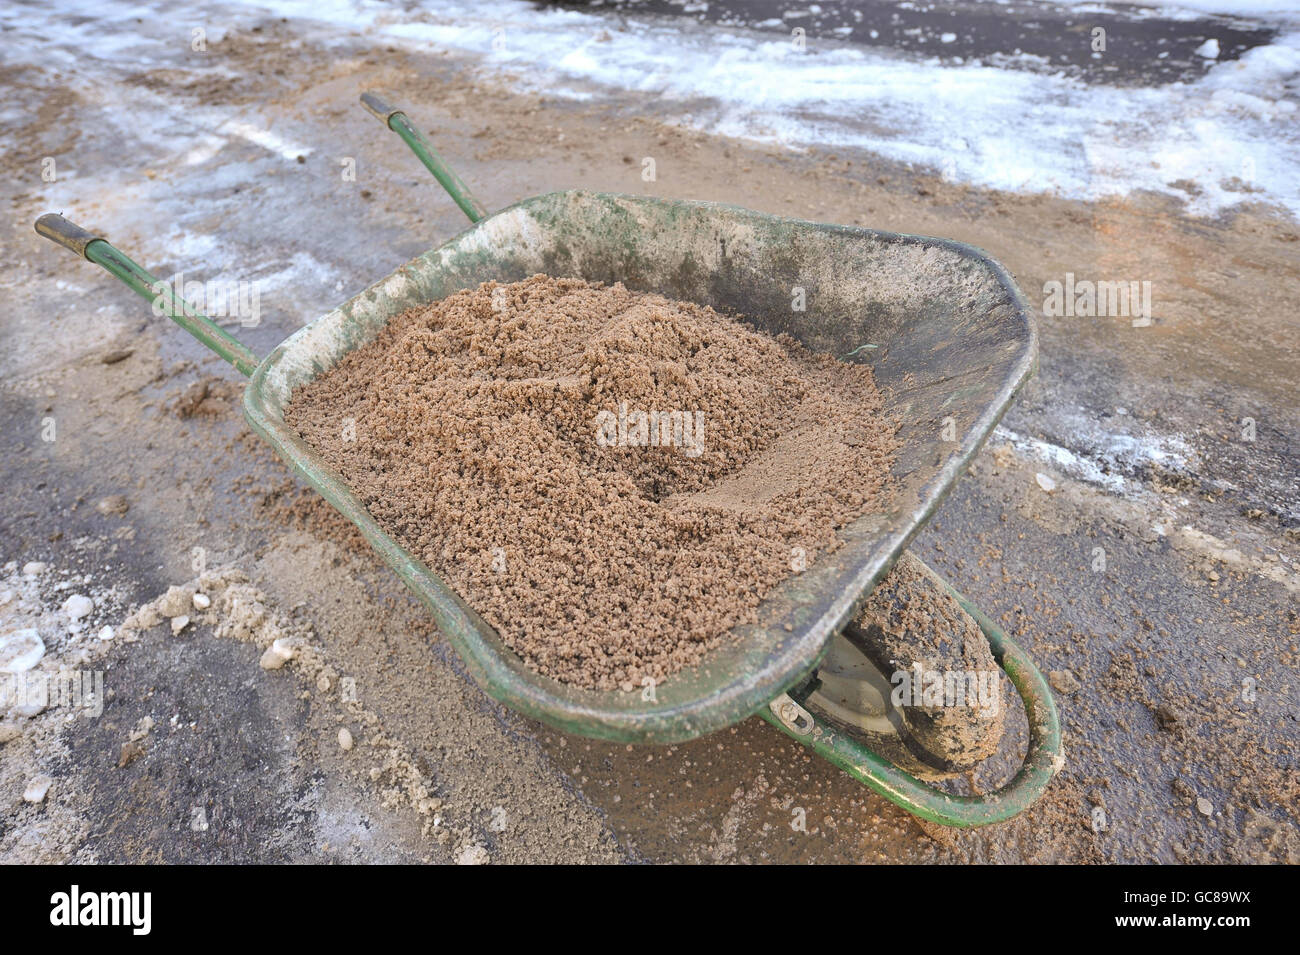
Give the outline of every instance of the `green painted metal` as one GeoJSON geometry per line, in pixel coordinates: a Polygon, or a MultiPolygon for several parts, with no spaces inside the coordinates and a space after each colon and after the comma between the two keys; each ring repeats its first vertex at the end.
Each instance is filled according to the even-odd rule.
{"type": "Polygon", "coordinates": [[[815,669],[832,635],[846,624],[965,467],[1034,367],[1035,340],[1028,308],[1001,267],[970,247],[942,240],[787,219],[713,203],[570,191],[533,197],[483,219],[446,244],[412,260],[387,278],[285,340],[258,368],[245,394],[245,412],[252,426],[349,519],[423,600],[473,676],[492,696],[523,713],[570,732],[627,742],[678,742],[730,725],[760,710],[815,669]],[[653,700],[634,693],[580,690],[533,673],[456,593],[376,524],[343,480],[282,419],[293,390],[327,370],[405,309],[490,280],[511,282],[539,273],[611,282],[704,304],[744,317],[764,332],[791,334],[813,350],[842,356],[869,342],[880,347],[858,351],[855,360],[871,362],[899,420],[902,444],[894,474],[899,489],[890,512],[864,515],[842,530],[843,547],[783,583],[760,605],[758,622],[740,628],[700,664],[656,688],[653,700]],[[791,311],[791,289],[805,287],[806,311],[791,311]],[[959,441],[942,441],[944,418],[953,417],[959,441]]]}
{"type": "MultiPolygon", "coordinates": [[[[785,724],[769,707],[760,711],[761,717],[887,799],[922,818],[953,827],[975,827],[1007,821],[1029,806],[1040,796],[1060,767],[1062,742],[1058,715],[1047,683],[1026,653],[971,603],[944,582],[947,588],[978,624],[989,643],[993,655],[1019,693],[1025,709],[1029,730],[1029,742],[1026,756],[1016,776],[996,791],[976,796],[953,795],[929,785],[872,752],[859,741],[837,729],[832,723],[817,722],[807,733],[800,733],[785,724]]],[[[792,689],[788,696],[803,704],[805,694],[792,689]]]]}
{"type": "Polygon", "coordinates": [[[182,298],[176,296],[169,284],[159,280],[105,240],[75,225],[60,215],[51,213],[41,216],[36,223],[37,232],[102,267],[126,284],[206,346],[247,376],[251,375],[260,362],[253,352],[182,298]]]}
{"type": "Polygon", "coordinates": [[[401,138],[438,181],[472,222],[476,222],[488,216],[487,210],[473,195],[469,188],[444,160],[426,136],[414,125],[403,111],[393,108],[373,93],[365,93],[361,98],[363,105],[401,138]]]}
{"type": "MultiPolygon", "coordinates": [[[[250,425],[360,531],[427,607],[477,683],[499,702],[565,731],[608,740],[665,743],[692,739],[760,712],[770,719],[769,702],[811,676],[830,644],[950,489],[1035,368],[1037,341],[1029,307],[1005,270],[977,249],[947,240],[789,219],[720,204],[574,191],[537,195],[489,216],[413,126],[393,121],[401,114],[371,95],[367,103],[425,162],[474,224],[451,241],[418,257],[282,342],[259,366],[249,350],[183,303],[164,297],[173,319],[247,375],[244,411],[250,425]],[[514,282],[540,272],[607,282],[709,305],[771,334],[790,334],[810,349],[871,364],[900,423],[901,448],[894,471],[898,492],[889,512],[863,515],[842,530],[843,547],[782,584],[760,605],[758,622],[737,629],[701,663],[647,694],[575,689],[533,673],[446,583],[377,524],[346,483],[282,418],[294,389],[327,371],[406,309],[488,281],[514,282]],[[949,418],[958,431],[956,443],[940,438],[949,418]],[[806,304],[800,312],[790,307],[797,288],[806,304]]],[[[922,816],[961,825],[911,786],[927,787],[869,752],[827,739],[813,748],[873,788],[922,816]]],[[[1045,724],[1024,770],[981,816],[973,804],[965,818],[994,821],[1037,794],[1041,770],[1059,755],[1059,731],[1045,724]]],[[[993,628],[990,644],[1033,713],[1056,725],[1049,692],[1027,657],[993,628]]],[[[81,251],[152,302],[156,295],[154,278],[100,238],[92,236],[81,251]]],[[[74,237],[49,236],[76,251],[74,237]]]]}
{"type": "Polygon", "coordinates": [[[418,257],[283,342],[255,369],[244,396],[245,417],[305,479],[351,520],[425,603],[478,682],[497,700],[567,731],[619,741],[670,742],[692,738],[744,719],[808,676],[823,655],[830,637],[847,622],[942,498],[1032,371],[1036,343],[1027,307],[1002,269],[976,251],[955,242],[787,219],[722,205],[573,191],[532,197],[480,221],[451,241],[418,257]],[[858,354],[870,360],[900,422],[901,447],[894,474],[898,487],[890,512],[864,515],[842,530],[844,546],[780,585],[760,607],[758,623],[739,628],[701,664],[656,689],[653,702],[636,693],[579,690],[536,675],[447,585],[375,523],[347,485],[282,419],[293,389],[323,373],[407,308],[489,280],[514,281],[539,272],[627,284],[748,317],[763,332],[792,334],[811,349],[844,356],[865,342],[880,346],[858,354]],[[806,311],[790,311],[790,289],[806,287],[806,311]],[[946,444],[940,435],[945,416],[955,419],[959,441],[946,444]],[[924,281],[898,282],[912,271],[930,276],[924,281]]]}

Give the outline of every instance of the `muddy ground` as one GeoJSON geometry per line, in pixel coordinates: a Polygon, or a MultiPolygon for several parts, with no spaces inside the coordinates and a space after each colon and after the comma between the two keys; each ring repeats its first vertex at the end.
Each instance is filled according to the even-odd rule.
{"type": "Polygon", "coordinates": [[[76,55],[75,44],[9,55],[2,80],[14,104],[0,119],[6,179],[3,294],[0,623],[38,626],[49,648],[42,669],[103,670],[106,701],[99,717],[59,704],[29,718],[11,711],[0,744],[0,861],[466,861],[1115,862],[1300,861],[1297,777],[1297,364],[1300,256],[1296,223],[1260,206],[1214,220],[1188,219],[1169,198],[1143,196],[1102,204],[976,191],[863,155],[795,152],[680,131],[657,120],[654,104],[632,99],[597,109],[509,91],[508,78],[476,79],[462,62],[270,20],[228,32],[201,59],[148,26],[156,66],[76,55]],[[425,127],[489,209],[535,193],[574,187],[717,200],[800,217],[957,238],[983,247],[1008,266],[1035,305],[1047,281],[1074,275],[1152,281],[1155,319],[1040,317],[1041,371],[913,548],[1005,626],[1055,680],[1068,760],[1043,801],[1011,823],[965,834],[924,826],[756,720],[669,749],[614,746],[558,733],[503,710],[473,685],[412,596],[249,435],[239,409],[240,376],[104,273],[34,235],[32,221],[53,210],[102,233],[157,274],[263,281],[260,323],[231,329],[259,352],[466,224],[412,156],[356,104],[361,90],[386,92],[425,127]],[[200,567],[241,569],[269,618],[310,640],[313,664],[263,670],[257,645],[216,633],[217,616],[200,612],[176,635],[163,623],[130,642],[120,626],[133,609],[196,577],[200,567]],[[75,623],[62,608],[69,594],[90,595],[96,610],[75,623]],[[42,774],[51,782],[42,802],[23,793],[42,774]],[[656,158],[657,181],[640,177],[645,156],[656,158]],[[41,179],[45,158],[56,159],[56,181],[41,179]]]}

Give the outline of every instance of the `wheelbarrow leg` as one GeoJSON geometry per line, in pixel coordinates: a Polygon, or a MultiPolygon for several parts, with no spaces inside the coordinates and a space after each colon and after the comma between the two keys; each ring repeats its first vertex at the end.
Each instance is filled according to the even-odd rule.
{"type": "Polygon", "coordinates": [[[990,793],[974,796],[952,795],[928,784],[871,751],[864,743],[827,722],[819,722],[802,704],[801,694],[793,688],[759,711],[760,716],[888,800],[929,821],[956,827],[975,827],[1006,821],[1025,809],[1039,797],[1063,763],[1059,718],[1048,685],[1027,654],[973,605],[944,582],[945,586],[984,633],[994,659],[1013,683],[1023,702],[1029,726],[1029,749],[1021,768],[1007,784],[990,793]]]}

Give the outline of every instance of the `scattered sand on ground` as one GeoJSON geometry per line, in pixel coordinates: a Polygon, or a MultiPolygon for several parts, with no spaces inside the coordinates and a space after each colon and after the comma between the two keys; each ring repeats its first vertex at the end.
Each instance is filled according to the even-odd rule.
{"type": "Polygon", "coordinates": [[[107,622],[117,616],[123,600],[121,591],[100,575],[82,574],[36,561],[10,561],[0,569],[0,864],[21,863],[60,864],[69,862],[94,863],[98,860],[96,847],[88,844],[87,798],[68,780],[69,737],[97,718],[113,695],[104,680],[104,655],[121,634],[107,622]]]}
{"type": "MultiPolygon", "coordinates": [[[[273,463],[273,452],[242,428],[236,400],[174,401],[176,388],[224,368],[167,322],[136,325],[140,304],[106,274],[83,270],[31,232],[30,221],[50,208],[48,189],[16,188],[10,197],[12,244],[29,249],[10,295],[8,504],[5,560],[50,562],[35,612],[12,623],[39,627],[49,649],[40,667],[105,665],[62,657],[60,608],[72,590],[56,590],[68,561],[94,558],[134,602],[162,592],[154,568],[182,581],[196,542],[238,562],[281,608],[308,601],[317,635],[409,748],[432,765],[446,816],[497,862],[594,859],[599,827],[564,786],[582,789],[635,857],[666,861],[1232,862],[1300,860],[1293,698],[1299,624],[1275,578],[1215,555],[1210,567],[1195,559],[1190,524],[1238,543],[1291,550],[1298,534],[1271,513],[1214,525],[1222,505],[1149,482],[1160,513],[1058,474],[1050,496],[1034,483],[1042,461],[996,439],[916,542],[919,554],[997,619],[1045,671],[1072,670],[1082,688],[1058,695],[1068,762],[1038,803],[1011,823],[963,832],[916,821],[756,718],[687,745],[647,748],[588,741],[524,722],[485,703],[420,613],[347,522],[273,463]],[[1259,699],[1248,705],[1215,668],[1222,658],[1259,682],[1259,699]],[[78,274],[104,308],[50,310],[78,274]],[[1113,572],[1078,571],[1074,545],[1107,548],[1113,572]],[[131,504],[126,518],[101,516],[96,500],[125,489],[131,504]],[[58,444],[39,445],[34,422],[57,412],[58,444]],[[510,810],[508,839],[490,829],[492,807],[510,810]],[[307,529],[321,550],[285,545],[307,529]],[[246,556],[266,545],[277,561],[259,566],[246,556]],[[327,541],[367,555],[340,562],[327,541]],[[791,831],[791,813],[807,811],[807,833],[791,831]]],[[[1212,221],[1185,217],[1175,203],[1150,195],[1088,203],[977,190],[857,153],[801,153],[682,131],[646,113],[643,98],[587,108],[507,91],[450,59],[304,35],[302,26],[270,22],[230,33],[215,52],[229,68],[219,76],[116,64],[105,89],[147,88],[162,111],[245,104],[309,140],[369,141],[374,121],[356,107],[358,69],[375,89],[403,89],[407,109],[446,140],[452,161],[494,209],[522,196],[573,187],[729,202],[774,213],[954,238],[990,249],[1030,293],[1067,272],[1099,278],[1150,277],[1159,291],[1156,325],[1133,331],[1127,319],[1040,321],[1042,369],[1008,420],[1013,429],[1038,433],[1053,406],[1121,402],[1144,421],[1187,420],[1207,434],[1246,413],[1289,435],[1294,377],[1286,366],[1297,287],[1295,222],[1254,206],[1212,221]],[[657,183],[622,156],[660,156],[657,183]]],[[[176,665],[246,667],[260,700],[297,676],[297,663],[262,672],[256,654],[210,653],[209,631],[195,622],[175,638],[164,624],[136,643],[106,640],[123,671],[106,679],[111,769],[139,716],[154,713],[148,751],[122,770],[104,771],[63,707],[11,722],[22,734],[0,743],[0,856],[6,861],[153,861],[166,851],[182,861],[265,860],[276,845],[299,845],[303,860],[456,857],[457,843],[435,850],[413,811],[374,814],[364,731],[350,721],[359,780],[341,754],[333,711],[283,712],[253,750],[259,766],[279,766],[270,738],[290,738],[323,791],[327,813],[263,818],[264,793],[248,793],[239,820],[250,841],[230,854],[167,825],[168,807],[190,799],[189,781],[229,800],[220,737],[248,734],[238,695],[200,732],[172,730],[158,702],[179,680],[176,665]],[[40,773],[55,780],[42,803],[24,802],[25,786],[40,773]]],[[[358,182],[340,190],[332,157],[316,152],[287,177],[269,152],[227,193],[177,209],[183,234],[207,233],[215,215],[234,225],[249,208],[308,209],[314,230],[255,229],[223,233],[268,259],[310,253],[336,271],[297,284],[290,309],[266,319],[265,348],[413,253],[464,227],[451,203],[433,204],[405,149],[376,141],[358,182]],[[339,236],[354,238],[357,255],[336,257],[339,236]]],[[[9,76],[34,104],[18,141],[57,125],[90,151],[107,143],[57,72],[16,68],[9,76]]],[[[83,223],[110,228],[121,247],[149,255],[150,222],[124,192],[108,190],[83,223]]],[[[148,160],[183,193],[201,194],[209,164],[183,165],[184,150],[148,160]]],[[[100,595],[98,566],[88,635],[122,618],[100,595]]],[[[0,155],[15,182],[27,182],[28,155],[19,148],[0,155]]],[[[1223,441],[1211,456],[1232,460],[1240,443],[1223,441]]]]}
{"type": "Polygon", "coordinates": [[[536,276],[510,285],[489,283],[398,315],[372,342],[347,355],[336,368],[295,391],[285,419],[347,479],[375,519],[455,588],[535,671],[581,687],[630,689],[647,676],[660,680],[698,660],[734,626],[755,620],[758,603],[803,560],[839,546],[835,532],[851,519],[884,506],[897,442],[869,368],[809,353],[791,338],[770,339],[708,308],[577,280],[536,276]]]}
{"type": "MultiPolygon", "coordinates": [[[[302,687],[302,698],[314,700],[313,727],[322,742],[320,762],[341,766],[388,811],[413,813],[431,852],[462,864],[482,864],[492,861],[519,861],[520,854],[537,849],[537,841],[554,843],[547,852],[553,861],[611,861],[621,857],[612,841],[588,822],[585,841],[565,843],[558,835],[544,831],[549,824],[577,826],[570,797],[549,791],[543,782],[526,798],[517,798],[499,779],[484,793],[460,780],[451,793],[439,786],[440,764],[434,753],[446,760],[456,758],[452,748],[412,742],[407,735],[389,728],[380,711],[392,702],[386,690],[361,676],[298,609],[286,610],[239,568],[227,567],[205,572],[139,607],[122,622],[119,632],[124,640],[175,639],[166,623],[187,616],[220,638],[253,644],[259,651],[258,664],[268,679],[279,679],[282,669],[302,687]],[[492,800],[509,801],[510,810],[492,800]]],[[[297,537],[267,558],[311,565],[330,562],[323,552],[338,553],[297,537]]],[[[138,727],[124,746],[118,766],[130,765],[144,750],[136,741],[149,732],[138,727]]],[[[492,762],[494,758],[478,754],[480,762],[492,762]]]]}

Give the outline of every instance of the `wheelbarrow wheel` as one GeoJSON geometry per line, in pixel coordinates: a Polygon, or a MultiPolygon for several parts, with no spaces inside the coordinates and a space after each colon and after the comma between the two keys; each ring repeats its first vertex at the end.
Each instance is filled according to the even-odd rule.
{"type": "MultiPolygon", "coordinates": [[[[1058,715],[1047,682],[1027,654],[977,608],[917,559],[906,553],[902,556],[953,600],[981,632],[993,660],[1014,686],[1024,707],[1030,740],[1022,765],[1012,778],[995,790],[973,795],[952,794],[927,782],[904,766],[927,768],[927,762],[904,743],[907,737],[933,755],[952,756],[944,735],[935,736],[936,722],[917,719],[904,700],[898,715],[908,734],[882,732],[872,746],[863,741],[870,729],[859,716],[869,715],[863,684],[873,684],[880,696],[888,686],[890,702],[896,685],[881,672],[906,656],[884,653],[885,666],[870,657],[896,643],[871,637],[871,613],[896,606],[900,594],[891,595],[889,584],[845,633],[853,633],[862,644],[844,638],[857,654],[844,653],[845,644],[832,645],[815,675],[780,695],[758,713],[766,721],[890,801],[922,819],[949,826],[974,827],[1008,821],[1035,801],[1064,764],[1058,715]],[[859,697],[846,693],[843,686],[823,692],[834,666],[850,663],[849,677],[860,676],[859,697]],[[815,712],[804,707],[820,694],[823,708],[815,712]],[[876,747],[896,753],[901,764],[877,751],[876,747]],[[841,717],[830,717],[825,711],[838,705],[841,717]],[[845,729],[845,717],[853,729],[845,729]]],[[[975,640],[962,640],[963,649],[974,649],[975,640]]],[[[878,703],[879,716],[887,716],[887,706],[878,703]]],[[[933,779],[937,772],[929,768],[924,774],[933,779]]],[[[890,632],[897,632],[896,621],[891,621],[890,632]]]]}
{"type": "Polygon", "coordinates": [[[832,643],[815,676],[812,692],[803,701],[807,708],[895,764],[924,779],[944,779],[972,769],[997,751],[1004,725],[1001,695],[1001,672],[976,621],[961,606],[935,574],[914,555],[904,551],[891,573],[876,587],[861,614],[832,643]]]}

